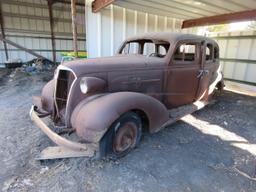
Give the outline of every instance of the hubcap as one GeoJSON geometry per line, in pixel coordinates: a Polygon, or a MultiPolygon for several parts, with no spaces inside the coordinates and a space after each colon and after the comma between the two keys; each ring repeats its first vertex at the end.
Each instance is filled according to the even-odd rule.
{"type": "Polygon", "coordinates": [[[113,144],[113,151],[116,153],[121,153],[129,149],[130,148],[134,147],[136,143],[137,134],[137,130],[136,125],[132,122],[128,122],[125,124],[120,128],[118,130],[115,136],[113,144]]]}

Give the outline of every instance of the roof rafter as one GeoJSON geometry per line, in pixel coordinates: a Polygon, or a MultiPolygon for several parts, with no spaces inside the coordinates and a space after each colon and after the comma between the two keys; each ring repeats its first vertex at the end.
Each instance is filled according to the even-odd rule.
{"type": "Polygon", "coordinates": [[[92,11],[95,13],[100,11],[100,10],[113,3],[115,0],[94,0],[92,3],[92,11]]]}
{"type": "Polygon", "coordinates": [[[183,21],[182,28],[186,28],[193,27],[210,25],[223,24],[225,24],[233,22],[246,21],[255,20],[256,18],[256,9],[252,10],[237,12],[231,13],[218,15],[214,16],[200,18],[196,19],[192,19],[183,21]]]}

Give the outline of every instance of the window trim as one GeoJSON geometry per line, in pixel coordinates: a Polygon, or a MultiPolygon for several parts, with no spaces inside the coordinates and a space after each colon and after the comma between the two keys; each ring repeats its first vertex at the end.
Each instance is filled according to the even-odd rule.
{"type": "Polygon", "coordinates": [[[205,47],[205,63],[208,64],[215,62],[214,61],[214,44],[210,42],[206,42],[205,47]],[[211,58],[208,60],[207,61],[206,54],[206,50],[208,47],[207,45],[211,45],[211,49],[209,48],[210,52],[210,54],[211,58]],[[212,50],[212,55],[211,53],[212,50]]]}
{"type": "Polygon", "coordinates": [[[135,42],[132,41],[130,42],[126,42],[123,47],[121,51],[121,54],[129,55],[130,54],[140,54],[141,50],[141,43],[139,42],[133,41],[135,42]],[[124,51],[126,46],[128,45],[129,47],[129,52],[131,49],[131,44],[133,43],[137,44],[136,47],[136,49],[137,53],[123,53],[123,51],[124,51]]]}
{"type": "Polygon", "coordinates": [[[146,56],[148,55],[144,55],[145,44],[148,43],[152,43],[154,45],[154,49],[156,52],[156,44],[152,42],[143,42],[142,44],[141,42],[142,50],[142,55],[146,56]]]}
{"type": "MultiPolygon", "coordinates": [[[[137,54],[140,55],[146,56],[147,55],[143,55],[144,48],[144,44],[147,43],[152,43],[150,42],[146,42],[149,41],[153,41],[151,42],[155,45],[155,49],[157,49],[157,45],[161,45],[163,44],[154,43],[154,41],[160,42],[164,42],[164,43],[168,44],[169,47],[167,51],[166,50],[166,55],[163,57],[157,57],[155,58],[162,59],[167,59],[167,57],[169,61],[169,58],[167,56],[169,55],[171,48],[171,43],[167,41],[163,40],[155,39],[138,39],[136,40],[132,40],[124,41],[120,47],[117,52],[117,54],[123,54],[123,51],[126,45],[135,42],[133,43],[138,43],[139,45],[139,49],[137,54]]],[[[129,55],[128,53],[127,55],[129,55]]]]}
{"type": "Polygon", "coordinates": [[[173,50],[172,54],[171,61],[170,63],[174,65],[197,65],[199,63],[200,49],[201,43],[200,41],[190,40],[186,40],[184,41],[185,40],[177,42],[174,49],[173,50]],[[178,47],[179,47],[184,44],[190,44],[195,45],[196,50],[195,51],[195,57],[194,61],[185,61],[175,60],[174,58],[174,54],[178,47]]]}
{"type": "Polygon", "coordinates": [[[214,62],[219,61],[219,49],[218,45],[214,45],[213,50],[214,50],[213,55],[213,60],[214,62]],[[215,47],[217,50],[217,56],[215,59],[215,47]]]}

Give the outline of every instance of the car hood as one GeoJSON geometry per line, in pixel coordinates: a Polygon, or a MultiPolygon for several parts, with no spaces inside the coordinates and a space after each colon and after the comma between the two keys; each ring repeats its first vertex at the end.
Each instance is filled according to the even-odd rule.
{"type": "Polygon", "coordinates": [[[141,55],[115,55],[117,56],[106,57],[83,59],[66,62],[62,64],[70,69],[75,73],[77,77],[87,74],[91,73],[100,72],[105,72],[117,70],[126,70],[144,67],[154,63],[158,65],[164,64],[164,60],[163,58],[159,58],[149,57],[141,55]]]}

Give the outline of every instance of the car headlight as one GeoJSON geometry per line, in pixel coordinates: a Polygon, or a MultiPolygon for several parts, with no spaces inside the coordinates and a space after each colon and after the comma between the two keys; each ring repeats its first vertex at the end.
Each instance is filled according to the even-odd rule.
{"type": "Polygon", "coordinates": [[[82,93],[86,94],[88,91],[88,87],[87,83],[86,78],[82,78],[80,81],[80,89],[82,93]]]}
{"type": "Polygon", "coordinates": [[[106,85],[106,84],[105,80],[95,77],[83,77],[82,79],[81,77],[80,84],[80,89],[83,94],[88,94],[90,91],[90,93],[95,92],[99,92],[103,90],[104,90],[104,89],[106,85]]]}

